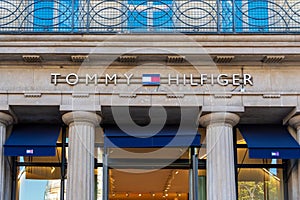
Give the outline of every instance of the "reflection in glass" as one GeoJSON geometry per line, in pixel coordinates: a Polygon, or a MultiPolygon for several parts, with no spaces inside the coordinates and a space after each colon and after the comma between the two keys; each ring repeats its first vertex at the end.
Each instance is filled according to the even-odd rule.
{"type": "Polygon", "coordinates": [[[60,200],[60,168],[54,167],[20,167],[19,170],[17,182],[18,191],[17,195],[17,199],[22,200],[60,200]]]}
{"type": "Polygon", "coordinates": [[[243,169],[238,169],[238,195],[239,193],[238,199],[241,200],[283,200],[283,180],[282,169],[272,168],[269,169],[265,168],[247,168],[243,169]]]}

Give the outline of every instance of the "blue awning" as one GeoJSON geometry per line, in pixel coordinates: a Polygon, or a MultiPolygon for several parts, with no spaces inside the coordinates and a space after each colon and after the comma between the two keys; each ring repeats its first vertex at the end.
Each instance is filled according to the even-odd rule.
{"type": "Polygon", "coordinates": [[[200,135],[196,128],[180,128],[168,126],[161,129],[161,130],[156,133],[151,133],[151,130],[142,133],[134,130],[131,130],[128,134],[124,131],[117,127],[106,127],[104,130],[104,146],[107,147],[132,148],[150,148],[173,147],[190,147],[188,146],[199,147],[200,145],[200,135]]]}
{"type": "Polygon", "coordinates": [[[60,125],[44,124],[19,124],[14,126],[11,134],[4,145],[4,155],[7,156],[56,156],[56,143],[58,139],[60,131],[60,125]]]}
{"type": "Polygon", "coordinates": [[[300,158],[300,146],[296,140],[291,136],[286,127],[279,125],[242,125],[238,127],[245,140],[249,149],[249,157],[252,158],[289,159],[295,159],[300,158]]]}

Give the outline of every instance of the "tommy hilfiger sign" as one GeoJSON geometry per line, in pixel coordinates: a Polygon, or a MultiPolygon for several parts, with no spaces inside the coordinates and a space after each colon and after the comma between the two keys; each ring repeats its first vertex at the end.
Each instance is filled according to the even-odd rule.
{"type": "Polygon", "coordinates": [[[243,85],[253,85],[253,80],[251,74],[224,74],[226,73],[218,74],[169,74],[162,76],[159,74],[141,74],[143,75],[138,77],[133,74],[120,74],[122,75],[114,74],[105,74],[101,75],[95,74],[89,74],[79,75],[75,73],[70,73],[66,75],[63,75],[59,73],[51,73],[51,84],[57,85],[60,84],[67,84],[71,86],[74,86],[78,84],[93,85],[97,85],[102,84],[106,85],[128,84],[126,85],[135,84],[141,84],[145,86],[157,86],[163,84],[174,85],[179,85],[202,86],[208,84],[215,85],[215,84],[223,86],[232,85],[236,86],[243,85]]]}

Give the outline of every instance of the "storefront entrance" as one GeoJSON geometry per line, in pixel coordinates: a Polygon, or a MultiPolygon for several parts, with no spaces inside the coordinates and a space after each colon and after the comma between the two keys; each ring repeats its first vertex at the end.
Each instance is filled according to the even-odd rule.
{"type": "MultiPolygon", "coordinates": [[[[136,149],[124,149],[129,152],[129,154],[122,150],[118,149],[109,149],[108,152],[108,200],[120,200],[149,199],[186,200],[191,199],[194,192],[198,184],[198,179],[194,179],[194,175],[198,176],[198,165],[193,168],[193,157],[194,149],[190,148],[185,149],[181,148],[172,148],[165,150],[166,154],[162,154],[157,157],[143,157],[148,153],[160,150],[156,148],[138,148],[136,149]],[[135,155],[135,158],[124,158],[124,153],[129,155],[130,154],[135,155]],[[175,154],[178,154],[178,159],[171,160],[175,154]]],[[[205,182],[202,186],[205,188],[205,182]]]]}
{"type": "Polygon", "coordinates": [[[132,173],[128,172],[125,172],[114,169],[110,170],[110,190],[109,199],[113,200],[122,199],[130,200],[139,199],[163,199],[161,198],[176,200],[188,200],[189,188],[189,170],[164,169],[158,170],[151,172],[138,172],[134,169],[132,173]]]}

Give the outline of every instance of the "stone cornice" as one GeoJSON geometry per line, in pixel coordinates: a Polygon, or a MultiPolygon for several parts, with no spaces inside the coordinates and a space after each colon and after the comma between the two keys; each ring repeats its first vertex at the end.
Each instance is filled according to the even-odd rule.
{"type": "Polygon", "coordinates": [[[189,54],[195,54],[195,48],[204,48],[203,54],[221,54],[240,55],[251,55],[270,54],[275,55],[280,54],[291,55],[300,54],[300,35],[211,35],[191,35],[157,34],[115,35],[81,35],[73,34],[65,35],[61,34],[59,35],[51,34],[41,35],[36,34],[32,35],[0,35],[0,49],[3,54],[31,54],[35,53],[44,54],[60,53],[81,54],[89,54],[93,48],[94,54],[103,54],[107,55],[112,54],[136,53],[143,54],[165,54],[166,51],[158,52],[158,49],[164,48],[170,52],[189,54]],[[102,47],[95,50],[94,47],[102,47]],[[138,51],[133,51],[139,49],[138,51]]]}
{"type": "Polygon", "coordinates": [[[114,39],[114,41],[119,42],[182,42],[186,42],[186,38],[190,38],[191,41],[204,42],[236,42],[234,43],[243,42],[300,42],[300,35],[291,34],[291,35],[284,34],[282,35],[278,34],[274,35],[270,34],[248,34],[250,35],[242,34],[234,34],[230,35],[228,34],[224,35],[220,34],[212,34],[208,35],[204,34],[195,35],[173,34],[117,34],[113,35],[105,34],[0,34],[0,41],[3,42],[8,41],[21,42],[30,41],[34,42],[49,41],[61,41],[70,42],[74,41],[79,42],[98,42],[110,40],[114,39]]]}

